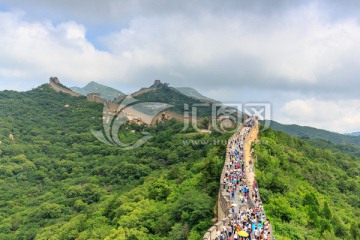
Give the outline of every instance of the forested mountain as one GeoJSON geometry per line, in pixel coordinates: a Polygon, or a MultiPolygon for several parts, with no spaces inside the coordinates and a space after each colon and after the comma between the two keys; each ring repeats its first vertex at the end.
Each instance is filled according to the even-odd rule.
{"type": "Polygon", "coordinates": [[[254,147],[257,157],[256,170],[257,180],[260,187],[260,194],[264,203],[265,209],[275,231],[277,239],[360,239],[360,158],[345,154],[338,146],[328,142],[326,146],[320,143],[324,140],[309,139],[302,139],[290,136],[282,132],[269,129],[261,133],[260,142],[254,147]],[[319,147],[313,145],[320,140],[319,147]]]}
{"type": "Polygon", "coordinates": [[[294,124],[288,125],[279,123],[275,121],[271,121],[270,127],[275,130],[277,130],[285,132],[291,135],[300,137],[305,138],[319,138],[330,141],[334,143],[343,144],[354,144],[358,146],[360,146],[360,136],[357,136],[353,135],[353,136],[331,132],[326,130],[305,126],[301,126],[294,124]]]}
{"type": "MultiPolygon", "coordinates": [[[[152,138],[140,147],[127,152],[119,146],[106,145],[96,139],[89,129],[102,130],[102,104],[87,101],[85,97],[74,97],[54,91],[46,84],[27,92],[0,91],[0,239],[18,240],[39,239],[78,239],[181,240],[186,239],[199,240],[211,224],[225,153],[225,145],[219,144],[229,139],[229,134],[200,134],[190,128],[183,132],[183,123],[172,120],[148,127],[136,124],[123,124],[117,136],[124,142],[135,142],[145,130],[152,138]]],[[[326,140],[291,137],[285,133],[269,129],[261,133],[259,143],[255,145],[257,180],[267,216],[271,221],[277,239],[359,239],[360,205],[360,157],[360,147],[333,143],[326,140]]],[[[154,91],[150,91],[136,96],[146,101],[161,101],[165,98],[179,104],[184,95],[178,95],[166,85],[154,91]]]]}
{"type": "Polygon", "coordinates": [[[101,97],[107,100],[111,101],[121,96],[122,96],[126,95],[122,92],[113,88],[97,83],[93,81],[92,81],[85,86],[81,88],[82,87],[71,87],[70,89],[76,92],[85,96],[90,93],[99,93],[101,97]]]}
{"type": "Polygon", "coordinates": [[[150,87],[151,91],[143,91],[133,97],[143,102],[160,102],[170,104],[174,106],[170,110],[182,115],[184,114],[184,104],[188,104],[190,112],[192,107],[198,105],[197,112],[198,116],[202,117],[211,115],[211,105],[205,106],[201,106],[201,104],[204,104],[204,101],[202,100],[187,96],[176,89],[171,87],[164,83],[160,83],[155,86],[150,87]]]}
{"type": "MultiPolygon", "coordinates": [[[[200,94],[199,92],[192,88],[186,87],[179,88],[169,87],[167,83],[163,83],[159,80],[155,80],[154,84],[148,88],[143,88],[131,95],[142,102],[145,109],[141,109],[141,111],[146,112],[152,111],[153,105],[150,103],[163,103],[173,105],[169,110],[178,114],[183,115],[185,110],[183,104],[189,104],[191,113],[191,107],[197,105],[203,105],[198,107],[198,116],[202,117],[211,115],[211,105],[205,106],[204,103],[217,103],[218,101],[208,98],[200,94]],[[149,106],[145,105],[149,102],[149,106]]],[[[100,93],[101,97],[109,101],[120,102],[124,99],[125,95],[123,92],[117,90],[95,82],[91,82],[82,88],[78,87],[71,87],[70,89],[75,92],[85,96],[90,93],[100,93]]]]}
{"type": "Polygon", "coordinates": [[[230,136],[220,135],[199,134],[189,129],[182,133],[183,124],[172,120],[150,127],[133,124],[123,125],[119,132],[119,138],[125,142],[131,142],[138,139],[144,129],[153,137],[146,144],[139,148],[126,152],[119,146],[110,146],[102,143],[93,136],[89,129],[102,130],[102,104],[87,101],[85,97],[73,97],[53,91],[47,84],[27,92],[0,91],[0,166],[0,239],[27,239],[129,239],[133,240],[160,239],[200,239],[211,223],[218,187],[218,183],[226,146],[206,144],[183,144],[189,140],[211,141],[215,139],[224,140],[230,136]]]}

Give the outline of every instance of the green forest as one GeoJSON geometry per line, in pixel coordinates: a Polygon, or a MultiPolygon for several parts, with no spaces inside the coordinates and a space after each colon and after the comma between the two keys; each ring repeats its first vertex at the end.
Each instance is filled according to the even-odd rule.
{"type": "MultiPolygon", "coordinates": [[[[200,239],[211,223],[218,189],[218,183],[225,153],[225,146],[200,145],[184,145],[183,141],[196,139],[206,141],[214,139],[225,140],[230,136],[220,135],[199,134],[190,129],[182,133],[183,124],[172,120],[145,129],[154,137],[143,146],[134,150],[126,151],[117,146],[109,146],[102,143],[93,136],[89,129],[102,130],[102,104],[88,102],[85,98],[74,97],[54,92],[47,84],[27,92],[0,91],[0,130],[1,134],[0,155],[0,239],[130,239],[134,240],[139,239],[200,239]],[[9,139],[10,134],[14,135],[14,140],[9,139]]],[[[131,141],[138,138],[144,126],[128,124],[119,131],[121,139],[131,141]]]]}
{"type": "MultiPolygon", "coordinates": [[[[103,129],[102,117],[103,105],[87,101],[85,97],[73,97],[54,91],[46,84],[27,92],[0,91],[0,239],[49,240],[95,239],[154,240],[200,240],[212,223],[225,152],[225,145],[221,144],[229,138],[231,134],[200,134],[190,128],[183,132],[183,123],[172,120],[148,127],[128,123],[120,128],[119,135],[120,140],[131,142],[140,138],[143,130],[154,136],[141,147],[127,152],[118,146],[109,146],[97,140],[90,131],[103,129]],[[196,139],[202,144],[187,144],[196,139]]],[[[339,145],[319,139],[303,139],[290,136],[282,132],[269,129],[261,132],[259,142],[254,145],[256,158],[256,173],[265,210],[278,239],[360,239],[360,168],[359,147],[352,145],[339,145]]]]}
{"type": "MultiPolygon", "coordinates": [[[[360,158],[351,153],[346,155],[343,145],[336,145],[320,139],[302,139],[290,136],[282,132],[269,129],[261,133],[259,143],[255,145],[255,151],[257,156],[256,173],[262,199],[269,218],[275,231],[275,236],[280,239],[360,239],[360,158]]],[[[356,146],[349,146],[350,149],[356,149],[356,146]]]]}

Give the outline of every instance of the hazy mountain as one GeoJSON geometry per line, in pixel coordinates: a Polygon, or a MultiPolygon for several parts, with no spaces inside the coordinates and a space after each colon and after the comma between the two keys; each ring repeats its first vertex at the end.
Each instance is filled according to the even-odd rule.
{"type": "Polygon", "coordinates": [[[177,87],[175,88],[183,94],[189,97],[196,98],[202,100],[204,100],[212,102],[219,102],[215,100],[207,97],[203,95],[193,88],[189,87],[177,87]]]}
{"type": "Polygon", "coordinates": [[[346,133],[346,135],[355,136],[360,136],[360,131],[358,132],[346,133]]]}
{"type": "Polygon", "coordinates": [[[341,134],[321,129],[319,129],[312,127],[305,126],[301,126],[294,124],[288,125],[279,123],[275,121],[271,121],[270,127],[275,130],[279,130],[294,136],[296,136],[304,138],[319,138],[330,141],[334,143],[341,144],[341,143],[354,144],[360,146],[360,136],[353,135],[353,136],[349,135],[341,134]]]}
{"type": "Polygon", "coordinates": [[[73,90],[73,91],[86,96],[89,93],[99,93],[101,97],[107,100],[111,101],[120,96],[124,96],[125,94],[122,92],[113,88],[97,83],[93,81],[89,83],[84,87],[83,88],[77,87],[72,87],[69,89],[73,90]]]}

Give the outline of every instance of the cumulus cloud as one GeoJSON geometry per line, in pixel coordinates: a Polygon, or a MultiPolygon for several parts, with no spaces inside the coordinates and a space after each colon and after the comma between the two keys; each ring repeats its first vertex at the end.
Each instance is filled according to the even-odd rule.
{"type": "MultiPolygon", "coordinates": [[[[360,63],[357,57],[360,52],[358,44],[360,40],[360,27],[353,18],[345,19],[339,22],[330,23],[316,5],[312,4],[285,13],[281,16],[265,19],[259,16],[250,14],[236,14],[216,15],[202,14],[198,16],[196,21],[179,16],[168,17],[136,18],[131,21],[128,27],[104,37],[103,40],[111,52],[127,58],[131,66],[141,66],[137,72],[127,77],[137,79],[146,76],[159,75],[174,82],[182,81],[185,85],[196,82],[200,85],[210,82],[212,87],[235,82],[259,87],[292,89],[296,88],[306,91],[313,88],[324,88],[333,91],[337,91],[338,87],[343,85],[339,78],[343,73],[350,72],[357,76],[359,71],[351,66],[360,63]],[[349,59],[353,65],[348,65],[349,59]]],[[[359,83],[353,78],[349,78],[349,89],[353,89],[359,83]]]]}
{"type": "Polygon", "coordinates": [[[358,131],[360,128],[360,99],[344,100],[327,100],[327,101],[314,98],[309,99],[298,99],[287,102],[281,109],[281,121],[290,124],[294,123],[294,119],[296,119],[297,123],[301,125],[317,127],[317,128],[326,129],[342,133],[354,131],[358,131]]]}
{"type": "MultiPolygon", "coordinates": [[[[0,0],[0,7],[5,4],[7,10],[0,11],[0,74],[1,88],[28,89],[46,81],[52,75],[58,76],[65,84],[81,86],[90,81],[98,81],[127,92],[150,85],[152,80],[160,79],[174,86],[191,86],[216,99],[236,102],[240,99],[256,101],[254,97],[273,102],[275,114],[281,120],[281,114],[293,117],[293,122],[302,122],[302,116],[322,113],[326,122],[327,112],[319,112],[307,103],[320,104],[330,99],[336,110],[340,100],[358,98],[360,63],[360,25],[358,15],[353,1],[347,0],[346,5],[351,15],[346,15],[345,6],[341,12],[334,11],[336,2],[303,0],[292,3],[285,1],[243,1],[210,1],[205,4],[186,0],[180,7],[168,1],[118,1],[112,0],[100,1],[55,1],[31,0],[25,2],[16,0],[0,0]],[[41,4],[41,11],[36,10],[35,5],[41,4]],[[302,111],[291,111],[294,106],[302,111]]],[[[356,109],[356,100],[348,102],[351,109],[356,109]]],[[[328,125],[329,129],[342,129],[328,125]]],[[[315,123],[318,119],[310,118],[315,123]]]]}
{"type": "Polygon", "coordinates": [[[24,65],[34,73],[42,74],[57,73],[72,81],[103,80],[110,82],[128,82],[143,84],[145,80],[161,78],[172,83],[181,82],[185,85],[194,84],[200,86],[216,87],[235,83],[259,87],[307,90],[314,88],[324,87],[331,91],[337,90],[339,86],[343,86],[339,78],[345,73],[349,72],[349,91],[360,85],[352,75],[357,76],[360,72],[354,66],[359,64],[358,56],[360,52],[360,27],[354,18],[341,19],[335,22],[328,21],[327,16],[317,4],[307,4],[297,8],[287,10],[278,15],[265,17],[249,12],[223,11],[217,14],[199,11],[197,18],[190,18],[186,15],[135,16],[130,19],[127,26],[100,37],[105,50],[99,50],[86,38],[86,26],[73,21],[62,22],[55,24],[51,22],[27,21],[24,16],[12,12],[2,13],[0,27],[3,33],[0,40],[6,47],[1,54],[22,63],[17,65],[12,62],[13,69],[2,69],[3,78],[13,76],[28,76],[29,72],[24,65]]]}
{"type": "MultiPolygon", "coordinates": [[[[85,27],[77,23],[69,21],[55,25],[50,22],[28,22],[23,20],[22,14],[16,13],[0,13],[0,43],[2,47],[0,50],[0,78],[4,81],[21,81],[23,84],[28,85],[27,81],[33,81],[38,84],[40,81],[45,83],[49,76],[56,75],[70,80],[85,81],[104,78],[113,78],[115,65],[112,54],[98,50],[85,38],[85,27]]],[[[2,85],[3,88],[7,86],[2,85]]]]}

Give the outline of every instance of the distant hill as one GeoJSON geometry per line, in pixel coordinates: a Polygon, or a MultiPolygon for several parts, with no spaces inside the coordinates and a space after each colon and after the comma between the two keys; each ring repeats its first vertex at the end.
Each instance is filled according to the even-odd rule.
{"type": "Polygon", "coordinates": [[[311,127],[305,126],[301,126],[294,124],[289,125],[283,124],[273,121],[271,121],[270,127],[275,130],[283,131],[284,132],[291,135],[309,139],[314,138],[318,138],[330,141],[334,143],[341,144],[354,144],[360,146],[360,136],[354,136],[341,134],[311,127]]]}
{"type": "Polygon", "coordinates": [[[203,95],[193,88],[189,87],[176,87],[176,89],[186,96],[202,100],[204,100],[212,102],[219,102],[215,100],[207,97],[203,95]]]}
{"type": "Polygon", "coordinates": [[[350,133],[346,133],[346,135],[355,136],[360,136],[360,132],[354,132],[350,133]]]}
{"type": "Polygon", "coordinates": [[[72,87],[69,89],[73,90],[73,91],[86,96],[89,93],[99,93],[101,97],[107,100],[111,101],[120,96],[124,96],[125,94],[122,92],[113,88],[97,83],[93,81],[89,83],[84,87],[83,88],[77,87],[72,87]]]}

